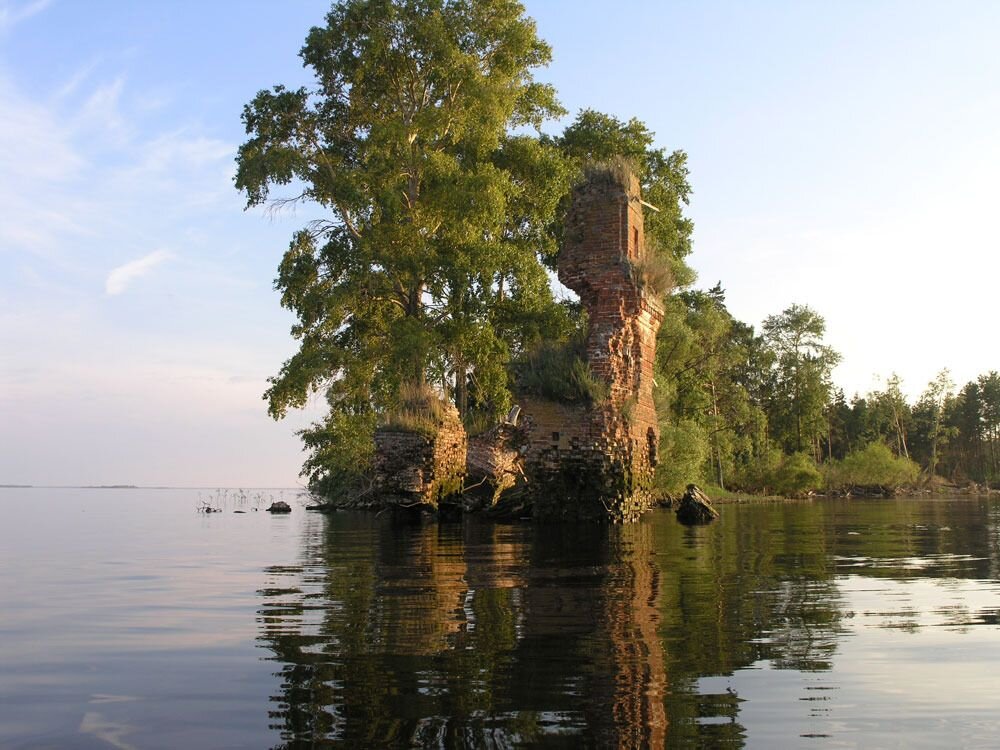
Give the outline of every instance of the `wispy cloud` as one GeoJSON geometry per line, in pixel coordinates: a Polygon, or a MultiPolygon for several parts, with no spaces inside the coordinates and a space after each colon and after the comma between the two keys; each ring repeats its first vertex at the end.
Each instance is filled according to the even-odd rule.
{"type": "Polygon", "coordinates": [[[158,265],[174,257],[170,252],[160,249],[147,255],[114,268],[109,274],[105,283],[106,293],[111,296],[121,294],[132,281],[147,274],[158,265]]]}
{"type": "Polygon", "coordinates": [[[31,2],[20,4],[11,3],[0,0],[0,32],[6,31],[21,22],[43,11],[51,4],[51,0],[35,0],[31,2]]]}

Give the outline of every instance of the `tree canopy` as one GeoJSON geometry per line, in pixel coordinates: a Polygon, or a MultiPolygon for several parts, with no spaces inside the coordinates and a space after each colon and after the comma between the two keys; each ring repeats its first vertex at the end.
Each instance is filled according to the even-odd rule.
{"type": "Polygon", "coordinates": [[[457,368],[474,368],[485,398],[503,400],[506,384],[502,366],[508,352],[558,319],[538,256],[545,243],[540,228],[549,223],[569,175],[557,151],[534,138],[509,134],[520,125],[538,128],[545,119],[561,112],[551,87],[534,81],[533,70],[549,62],[550,52],[517,2],[506,0],[346,0],[332,7],[324,26],[310,30],[300,56],[315,75],[315,86],[289,90],[281,86],[259,93],[243,110],[248,140],[239,149],[236,184],[251,206],[271,201],[318,203],[328,214],[295,234],[281,263],[275,286],[298,319],[293,331],[301,346],[272,381],[267,396],[273,416],[304,404],[310,392],[325,389],[332,406],[344,412],[364,412],[390,403],[401,382],[447,378],[457,368]],[[276,186],[286,186],[289,194],[271,198],[276,186]]]}

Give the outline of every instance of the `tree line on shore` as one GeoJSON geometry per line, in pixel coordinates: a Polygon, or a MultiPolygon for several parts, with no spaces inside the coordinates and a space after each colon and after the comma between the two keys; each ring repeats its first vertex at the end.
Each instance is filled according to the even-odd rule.
{"type": "Polygon", "coordinates": [[[916,485],[939,475],[955,482],[989,484],[998,478],[998,438],[1000,434],[1000,375],[993,370],[957,390],[947,369],[941,370],[912,404],[903,396],[901,378],[893,373],[879,389],[847,399],[830,377],[841,356],[822,341],[826,326],[821,315],[805,305],[794,305],[765,319],[759,332],[729,314],[720,284],[707,291],[681,290],[667,300],[668,314],[659,338],[657,382],[663,433],[661,487],[674,492],[688,477],[721,488],[760,493],[799,494],[819,489],[890,488],[916,485]]]}
{"type": "Polygon", "coordinates": [[[295,233],[279,265],[275,286],[296,321],[291,333],[300,346],[271,381],[265,398],[275,419],[322,393],[330,409],[324,418],[301,433],[308,454],[302,472],[314,489],[326,495],[355,488],[370,462],[378,424],[404,423],[417,427],[439,411],[439,398],[454,403],[471,433],[487,428],[508,411],[519,388],[533,388],[565,400],[598,401],[602,396],[578,351],[587,316],[576,302],[556,299],[549,279],[559,251],[570,190],[590,169],[627,169],[639,177],[644,200],[659,210],[645,212],[646,257],[634,278],[663,301],[667,313],[658,338],[656,395],[662,430],[658,486],[669,493],[692,481],[755,492],[800,493],[828,484],[903,484],[935,471],[986,482],[996,476],[996,433],[1000,424],[1000,380],[993,372],[955,393],[944,373],[915,405],[905,403],[896,377],[881,391],[846,401],[829,377],[840,356],[823,342],[824,319],[807,306],[795,305],[766,319],[759,332],[729,314],[721,285],[698,291],[690,264],[692,224],[685,211],[691,190],[685,152],[655,147],[653,133],[643,122],[585,109],[559,134],[544,133],[543,124],[565,115],[552,86],[535,81],[533,71],[549,62],[552,53],[516,0],[344,0],[333,5],[324,25],[310,30],[300,55],[316,78],[312,87],[263,89],[243,110],[247,140],[239,149],[235,182],[250,206],[311,204],[323,214],[295,233]]]}

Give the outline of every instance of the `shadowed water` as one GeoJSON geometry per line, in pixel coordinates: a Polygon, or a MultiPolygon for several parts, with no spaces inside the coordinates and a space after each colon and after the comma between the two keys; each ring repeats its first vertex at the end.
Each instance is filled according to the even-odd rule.
{"type": "Polygon", "coordinates": [[[0,748],[520,747],[993,747],[998,733],[996,665],[1000,660],[1000,503],[983,500],[825,501],[721,506],[721,520],[709,528],[681,528],[665,510],[625,527],[394,523],[386,517],[359,514],[313,515],[298,506],[285,518],[254,511],[277,492],[224,497],[225,513],[199,515],[197,490],[0,490],[5,521],[0,533],[0,748]]]}

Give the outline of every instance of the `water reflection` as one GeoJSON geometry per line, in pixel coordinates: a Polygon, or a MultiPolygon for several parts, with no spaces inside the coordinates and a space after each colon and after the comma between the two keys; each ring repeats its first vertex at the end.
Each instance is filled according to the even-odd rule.
{"type": "MultiPolygon", "coordinates": [[[[741,747],[804,737],[847,737],[860,706],[882,706],[890,715],[901,706],[878,692],[871,665],[921,674],[918,656],[892,652],[899,638],[931,631],[953,638],[1000,622],[996,577],[999,557],[996,508],[988,503],[816,503],[724,508],[721,522],[709,528],[682,529],[665,513],[635,525],[612,528],[508,526],[475,523],[402,525],[360,514],[312,518],[305,528],[300,565],[268,568],[260,593],[259,640],[276,666],[281,689],[272,697],[270,715],[283,747],[401,745],[463,747],[506,747],[539,744],[557,747],[741,747]]],[[[877,738],[883,725],[867,716],[866,733],[877,738]]],[[[925,657],[927,680],[936,660],[925,657]]],[[[983,677],[964,671],[972,685],[983,677]]],[[[940,649],[940,635],[925,639],[940,649]]]]}
{"type": "Polygon", "coordinates": [[[435,744],[500,747],[531,742],[664,747],[667,726],[664,702],[667,669],[658,635],[660,571],[654,559],[652,527],[544,529],[477,524],[401,526],[364,517],[338,516],[310,533],[301,567],[269,569],[260,612],[261,638],[280,665],[282,685],[271,714],[288,747],[324,740],[366,744],[435,744]]]}

